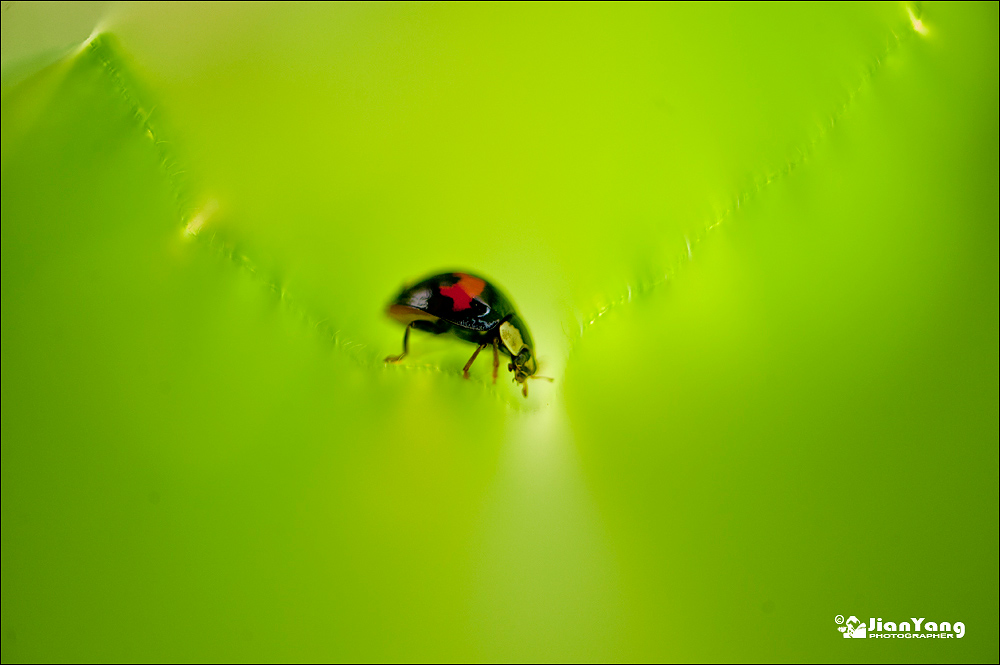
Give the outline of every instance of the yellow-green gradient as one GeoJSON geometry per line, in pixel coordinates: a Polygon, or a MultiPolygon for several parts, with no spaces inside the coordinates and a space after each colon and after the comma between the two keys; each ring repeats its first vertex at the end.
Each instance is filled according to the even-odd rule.
{"type": "Polygon", "coordinates": [[[25,6],[4,5],[2,115],[2,661],[329,660],[524,660],[996,662],[998,641],[998,4],[702,5],[429,4],[25,6]],[[407,362],[385,368],[380,358],[398,351],[403,331],[382,310],[402,282],[451,266],[488,274],[510,294],[532,329],[549,382],[533,382],[526,401],[506,375],[494,388],[486,359],[460,379],[471,346],[414,333],[407,362]],[[842,640],[835,615],[965,622],[963,639],[842,640]]]}

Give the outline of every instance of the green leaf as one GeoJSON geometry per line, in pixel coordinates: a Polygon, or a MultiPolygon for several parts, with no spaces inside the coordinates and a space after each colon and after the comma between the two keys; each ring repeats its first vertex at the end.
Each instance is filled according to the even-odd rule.
{"type": "Polygon", "coordinates": [[[4,63],[2,114],[2,400],[3,660],[988,660],[997,653],[997,5],[803,5],[334,5],[295,6],[149,5],[120,9],[80,46],[55,58],[52,39],[9,41],[17,23],[5,17],[5,38],[25,59],[4,63]],[[467,344],[415,334],[407,363],[383,366],[403,333],[382,311],[400,283],[451,265],[486,273],[509,291],[530,325],[552,383],[534,381],[526,401],[506,377],[493,387],[485,360],[463,381],[467,344]],[[877,649],[842,642],[835,615],[905,620],[913,613],[969,626],[964,640],[880,640],[877,649]]]}

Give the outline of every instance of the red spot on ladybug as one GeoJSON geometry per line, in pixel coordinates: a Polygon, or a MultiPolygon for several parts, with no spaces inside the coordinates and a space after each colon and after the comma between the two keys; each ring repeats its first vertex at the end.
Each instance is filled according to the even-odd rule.
{"type": "Polygon", "coordinates": [[[482,293],[485,287],[485,280],[462,273],[454,273],[460,278],[458,282],[452,285],[438,287],[441,294],[453,300],[453,311],[459,311],[471,308],[471,300],[482,293]]]}
{"type": "Polygon", "coordinates": [[[449,286],[444,286],[440,287],[440,293],[452,299],[454,303],[452,309],[456,311],[469,309],[471,306],[471,297],[457,284],[449,286]]]}

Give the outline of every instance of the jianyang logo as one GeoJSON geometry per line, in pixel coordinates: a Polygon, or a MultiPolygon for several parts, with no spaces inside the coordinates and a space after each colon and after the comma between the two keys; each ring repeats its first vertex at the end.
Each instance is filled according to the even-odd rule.
{"type": "Polygon", "coordinates": [[[962,638],[965,634],[965,626],[963,622],[935,621],[927,621],[924,617],[918,618],[911,618],[899,622],[887,621],[883,622],[882,618],[871,618],[867,624],[861,621],[856,616],[850,616],[845,620],[843,615],[836,615],[835,620],[837,628],[844,638],[899,638],[906,639],[937,638],[941,639],[954,638],[962,638]]]}

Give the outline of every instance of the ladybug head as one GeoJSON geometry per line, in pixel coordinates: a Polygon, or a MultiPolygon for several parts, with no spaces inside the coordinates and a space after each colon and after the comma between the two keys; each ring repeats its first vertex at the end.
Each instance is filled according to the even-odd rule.
{"type": "Polygon", "coordinates": [[[512,359],[508,366],[508,370],[514,373],[514,380],[521,384],[536,371],[536,365],[531,346],[531,339],[525,327],[518,317],[514,316],[500,325],[499,334],[506,351],[512,359]]]}
{"type": "Polygon", "coordinates": [[[514,380],[519,383],[524,383],[536,370],[536,363],[529,348],[526,345],[517,355],[512,358],[512,362],[508,366],[508,370],[514,373],[514,380]]]}

